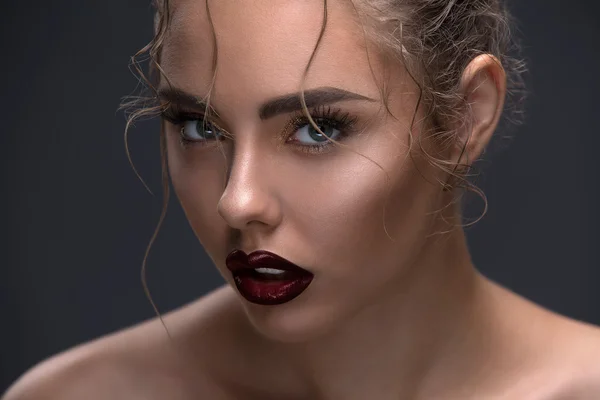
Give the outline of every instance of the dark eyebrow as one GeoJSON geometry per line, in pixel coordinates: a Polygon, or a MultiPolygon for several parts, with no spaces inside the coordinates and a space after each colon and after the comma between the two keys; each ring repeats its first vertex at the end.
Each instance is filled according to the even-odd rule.
{"type": "MultiPolygon", "coordinates": [[[[180,89],[174,88],[163,88],[158,90],[158,96],[160,100],[165,100],[170,103],[176,104],[176,105],[198,109],[200,107],[203,111],[206,107],[206,102],[200,97],[191,94],[184,91],[180,89]]],[[[214,114],[219,115],[213,107],[209,107],[209,111],[214,114]]]]}
{"type": "MultiPolygon", "coordinates": [[[[342,101],[355,100],[364,100],[373,102],[375,100],[365,96],[338,88],[330,87],[321,87],[304,91],[304,96],[307,108],[313,108],[318,106],[342,101]]],[[[300,92],[281,96],[266,102],[259,108],[259,115],[262,120],[267,119],[279,114],[292,112],[302,110],[302,104],[300,98],[300,92]]]]}
{"type": "MultiPolygon", "coordinates": [[[[360,94],[333,87],[321,87],[312,89],[305,90],[304,95],[307,108],[313,108],[318,106],[342,101],[355,100],[360,100],[374,102],[375,100],[360,94]]],[[[280,114],[302,110],[302,105],[299,92],[281,96],[267,101],[260,106],[259,111],[259,117],[263,120],[268,119],[280,114]]],[[[200,97],[185,92],[179,89],[171,88],[159,89],[158,94],[160,98],[179,105],[204,109],[207,103],[200,97]]],[[[210,108],[211,113],[218,114],[214,109],[210,108]]]]}

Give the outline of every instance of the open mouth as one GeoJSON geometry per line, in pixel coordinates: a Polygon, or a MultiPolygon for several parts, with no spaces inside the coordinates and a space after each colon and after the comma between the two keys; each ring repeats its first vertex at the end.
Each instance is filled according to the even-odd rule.
{"type": "Polygon", "coordinates": [[[238,291],[245,299],[253,303],[263,305],[276,305],[289,302],[301,294],[311,283],[314,275],[279,256],[273,253],[261,250],[247,254],[240,250],[234,250],[227,258],[226,263],[233,276],[238,291]]]}

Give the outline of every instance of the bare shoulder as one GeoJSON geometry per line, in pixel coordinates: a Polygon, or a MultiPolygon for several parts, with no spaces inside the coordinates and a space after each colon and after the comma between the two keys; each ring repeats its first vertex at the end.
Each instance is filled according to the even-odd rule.
{"type": "Polygon", "coordinates": [[[117,395],[127,384],[130,375],[125,367],[95,346],[106,343],[101,341],[92,344],[85,344],[52,357],[43,361],[29,370],[12,385],[2,399],[11,400],[65,399],[88,398],[93,400],[111,397],[117,399],[124,398],[117,395]]]}
{"type": "Polygon", "coordinates": [[[212,347],[208,345],[200,345],[193,348],[199,352],[196,363],[195,351],[189,351],[194,340],[192,332],[202,331],[206,336],[203,342],[216,343],[209,336],[219,336],[219,326],[227,322],[227,313],[219,314],[224,305],[224,289],[218,289],[197,301],[165,315],[163,319],[170,336],[160,320],[156,318],[78,346],[45,360],[29,370],[14,383],[4,395],[1,400],[67,400],[76,399],[101,400],[168,399],[179,400],[196,399],[201,395],[214,399],[230,399],[217,381],[212,378],[208,360],[201,357],[202,350],[212,347]],[[221,320],[220,325],[214,320],[218,316],[221,320]]]}
{"type": "MultiPolygon", "coordinates": [[[[562,348],[564,371],[564,379],[561,380],[561,384],[556,392],[549,396],[549,400],[565,400],[569,399],[588,400],[600,399],[600,328],[586,323],[564,319],[564,340],[562,346],[556,346],[562,348]]],[[[561,353],[557,351],[557,361],[561,353]]]]}
{"type": "Polygon", "coordinates": [[[506,364],[510,370],[512,378],[509,382],[511,398],[538,400],[600,399],[600,327],[561,315],[535,303],[493,282],[489,292],[493,300],[492,304],[498,323],[493,326],[502,339],[498,348],[502,348],[502,355],[509,355],[511,361],[506,364]]]}
{"type": "Polygon", "coordinates": [[[546,348],[549,370],[547,385],[548,390],[542,400],[595,400],[600,399],[600,327],[568,318],[554,313],[554,318],[550,319],[545,337],[540,337],[540,340],[546,348]]]}

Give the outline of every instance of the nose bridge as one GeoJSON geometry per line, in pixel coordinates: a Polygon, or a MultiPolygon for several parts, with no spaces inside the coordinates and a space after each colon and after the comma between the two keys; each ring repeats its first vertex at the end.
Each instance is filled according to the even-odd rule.
{"type": "Polygon", "coordinates": [[[260,154],[258,143],[245,142],[247,143],[237,143],[228,166],[225,188],[218,204],[218,210],[220,214],[231,227],[242,230],[253,222],[260,223],[264,225],[276,225],[281,218],[279,205],[272,186],[272,182],[268,179],[269,171],[269,157],[260,154]]]}

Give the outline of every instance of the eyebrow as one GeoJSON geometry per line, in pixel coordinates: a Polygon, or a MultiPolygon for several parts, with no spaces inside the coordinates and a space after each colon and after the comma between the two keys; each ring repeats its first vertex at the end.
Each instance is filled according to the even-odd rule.
{"type": "MultiPolygon", "coordinates": [[[[304,91],[304,96],[307,108],[313,108],[317,106],[344,101],[355,100],[374,102],[377,101],[364,95],[333,87],[318,87],[320,88],[309,89],[304,91]]],[[[268,100],[259,107],[259,117],[263,120],[268,119],[280,114],[302,110],[302,105],[300,97],[300,92],[288,94],[268,100]]],[[[197,108],[206,108],[206,103],[202,98],[186,92],[180,89],[172,88],[167,88],[158,90],[158,97],[179,105],[197,108]]],[[[211,106],[210,111],[218,114],[211,106]]]]}

